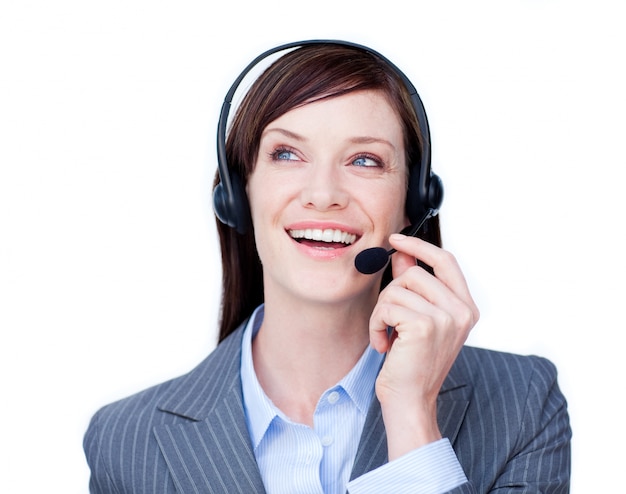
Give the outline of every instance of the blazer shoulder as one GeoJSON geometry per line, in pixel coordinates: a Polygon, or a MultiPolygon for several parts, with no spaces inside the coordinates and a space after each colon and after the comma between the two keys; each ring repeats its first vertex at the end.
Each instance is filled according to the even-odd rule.
{"type": "Polygon", "coordinates": [[[484,382],[488,384],[494,381],[502,384],[504,378],[514,384],[528,383],[531,379],[539,378],[551,381],[557,379],[557,370],[555,365],[547,358],[535,355],[523,355],[487,349],[469,346],[464,346],[461,351],[453,367],[453,371],[469,377],[473,382],[484,382]]]}
{"type": "MultiPolygon", "coordinates": [[[[188,373],[157,384],[133,394],[105,405],[98,410],[92,418],[92,422],[98,421],[101,428],[117,424],[122,420],[131,420],[140,418],[145,422],[149,418],[153,418],[156,411],[165,411],[184,418],[195,420],[203,417],[195,417],[193,404],[198,402],[200,396],[206,400],[215,399],[239,377],[241,331],[237,330],[222,342],[200,363],[188,373]]],[[[205,410],[208,404],[204,401],[201,408],[205,410]]]]}
{"type": "Polygon", "coordinates": [[[547,405],[552,409],[566,410],[567,404],[558,384],[558,374],[556,366],[547,358],[535,355],[522,355],[468,346],[464,346],[448,376],[446,384],[450,388],[465,386],[473,397],[471,405],[483,407],[484,403],[489,403],[491,409],[510,416],[513,412],[516,421],[522,421],[527,413],[541,413],[547,405]]]}
{"type": "MultiPolygon", "coordinates": [[[[153,472],[149,476],[154,485],[162,486],[171,484],[167,468],[161,464],[163,460],[154,430],[161,426],[174,426],[193,423],[205,419],[214,407],[233,391],[237,391],[239,381],[240,339],[238,331],[217,346],[206,359],[188,373],[145,389],[139,392],[101,407],[92,417],[83,439],[83,447],[92,475],[90,480],[91,492],[117,492],[118,486],[136,485],[139,472],[153,472]]],[[[140,483],[146,482],[145,477],[140,483]]]]}

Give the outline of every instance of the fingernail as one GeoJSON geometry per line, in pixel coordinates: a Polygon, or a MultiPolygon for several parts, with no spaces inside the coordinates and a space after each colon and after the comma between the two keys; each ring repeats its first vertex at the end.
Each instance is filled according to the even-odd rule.
{"type": "Polygon", "coordinates": [[[390,236],[390,240],[399,241],[403,240],[407,238],[406,235],[399,233],[395,233],[390,236]]]}

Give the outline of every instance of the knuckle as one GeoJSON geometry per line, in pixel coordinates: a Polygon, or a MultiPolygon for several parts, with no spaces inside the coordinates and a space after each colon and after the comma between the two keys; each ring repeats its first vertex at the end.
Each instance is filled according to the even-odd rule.
{"type": "Polygon", "coordinates": [[[439,319],[439,324],[444,328],[456,328],[457,326],[457,322],[454,317],[450,313],[442,311],[440,314],[439,319]]]}
{"type": "Polygon", "coordinates": [[[456,320],[458,331],[466,335],[467,335],[476,323],[477,321],[477,315],[475,311],[472,307],[466,305],[462,305],[459,309],[456,320]]]}
{"type": "Polygon", "coordinates": [[[456,264],[457,262],[456,257],[451,252],[444,249],[440,249],[438,252],[438,258],[437,260],[439,264],[443,265],[456,264]]]}
{"type": "Polygon", "coordinates": [[[428,340],[439,331],[438,328],[441,327],[442,323],[441,319],[433,315],[419,314],[415,320],[416,327],[415,332],[416,336],[424,340],[428,340]]]}
{"type": "Polygon", "coordinates": [[[388,324],[389,319],[390,320],[392,304],[388,303],[384,301],[379,301],[374,308],[370,318],[370,329],[376,329],[384,324],[388,324]]]}

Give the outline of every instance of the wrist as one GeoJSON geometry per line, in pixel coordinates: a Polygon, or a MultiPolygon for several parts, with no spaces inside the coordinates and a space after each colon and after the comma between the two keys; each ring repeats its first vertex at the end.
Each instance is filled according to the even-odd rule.
{"type": "Polygon", "coordinates": [[[387,436],[388,454],[390,461],[418,448],[442,439],[436,416],[436,407],[421,406],[395,402],[391,403],[380,402],[387,436]]]}

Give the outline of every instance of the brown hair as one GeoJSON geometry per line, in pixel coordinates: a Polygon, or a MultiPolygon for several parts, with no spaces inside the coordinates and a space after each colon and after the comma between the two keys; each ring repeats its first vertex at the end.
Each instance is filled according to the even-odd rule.
{"type": "MultiPolygon", "coordinates": [[[[246,94],[233,119],[226,142],[226,154],[229,169],[238,174],[244,186],[255,165],[262,132],[268,124],[293,109],[311,102],[360,90],[377,90],[383,92],[401,119],[404,130],[408,166],[419,166],[421,143],[418,123],[409,94],[396,69],[375,55],[357,47],[329,43],[303,46],[287,53],[272,64],[255,82],[246,94]]],[[[242,235],[217,220],[222,256],[222,298],[219,342],[229,335],[263,300],[262,268],[257,252],[252,228],[242,235]]],[[[418,235],[436,245],[441,245],[438,216],[428,220],[418,235]]],[[[383,287],[392,278],[388,268],[383,277],[383,287]]],[[[219,182],[219,174],[216,174],[215,185],[219,182]]]]}

